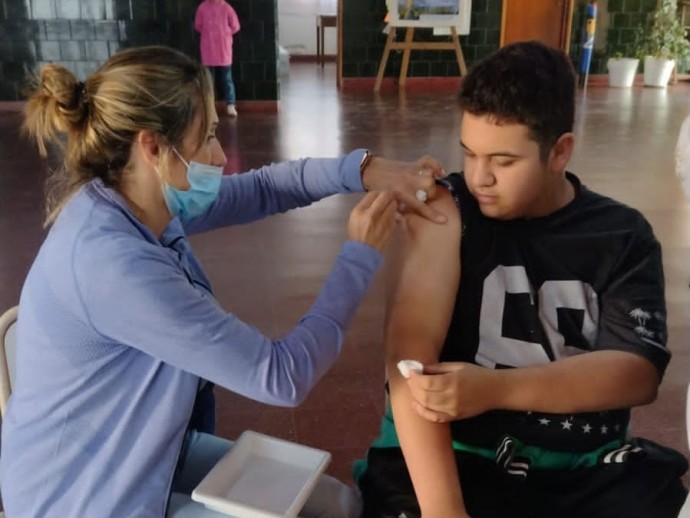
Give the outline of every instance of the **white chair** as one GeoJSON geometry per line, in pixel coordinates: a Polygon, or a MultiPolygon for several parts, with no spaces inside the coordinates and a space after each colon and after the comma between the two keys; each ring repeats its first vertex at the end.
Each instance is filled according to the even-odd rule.
{"type": "Polygon", "coordinates": [[[7,406],[8,400],[10,396],[15,375],[14,369],[16,350],[16,324],[18,311],[18,307],[16,306],[6,311],[0,318],[0,346],[1,350],[0,359],[0,415],[4,416],[7,406]]]}
{"type": "MultiPolygon", "coordinates": [[[[14,379],[14,371],[16,347],[16,343],[15,338],[18,307],[16,306],[6,311],[0,318],[0,411],[0,415],[4,416],[11,391],[12,383],[14,379]]],[[[5,514],[0,510],[0,518],[4,518],[5,514]]]]}

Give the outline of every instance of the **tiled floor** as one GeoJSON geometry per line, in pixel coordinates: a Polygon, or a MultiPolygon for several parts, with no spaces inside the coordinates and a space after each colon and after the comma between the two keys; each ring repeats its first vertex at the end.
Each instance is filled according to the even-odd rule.
{"type": "MultiPolygon", "coordinates": [[[[664,90],[591,88],[578,99],[577,133],[579,141],[572,167],[590,187],[640,208],[653,224],[663,245],[666,270],[671,350],[675,353],[656,403],[635,411],[633,431],[687,452],[684,423],[685,391],[690,376],[688,370],[690,331],[690,211],[673,172],[673,150],[678,129],[690,106],[690,86],[680,85],[664,90]]],[[[450,172],[461,167],[455,91],[394,93],[378,96],[368,92],[340,95],[335,86],[335,65],[295,64],[283,84],[281,114],[275,115],[241,113],[237,120],[222,119],[219,136],[229,157],[228,172],[235,172],[270,161],[309,156],[331,156],[356,147],[369,147],[377,153],[410,160],[425,152],[439,157],[450,172]]],[[[207,270],[221,305],[274,337],[289,329],[311,305],[345,236],[346,216],[358,197],[333,197],[313,206],[248,226],[219,231],[193,239],[194,246],[207,270]]],[[[383,406],[382,303],[383,286],[380,278],[362,305],[338,363],[318,385],[299,409],[270,408],[219,390],[219,433],[232,439],[247,428],[327,449],[334,454],[330,472],[348,481],[351,462],[363,453],[377,432],[383,406]]],[[[24,277],[42,239],[41,205],[44,168],[33,148],[18,136],[19,114],[0,111],[0,310],[16,303],[24,277]]]]}

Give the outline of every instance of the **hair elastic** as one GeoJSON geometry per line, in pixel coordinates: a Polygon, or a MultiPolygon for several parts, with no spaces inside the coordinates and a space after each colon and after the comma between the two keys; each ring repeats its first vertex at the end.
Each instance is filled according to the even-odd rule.
{"type": "Polygon", "coordinates": [[[77,105],[84,103],[88,103],[88,95],[86,91],[86,86],[84,82],[80,81],[75,84],[75,97],[77,101],[77,105]]]}

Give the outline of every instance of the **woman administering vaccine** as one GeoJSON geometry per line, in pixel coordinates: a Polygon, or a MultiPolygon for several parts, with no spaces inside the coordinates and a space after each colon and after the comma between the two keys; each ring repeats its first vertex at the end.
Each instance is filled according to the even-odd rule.
{"type": "MultiPolygon", "coordinates": [[[[361,149],[337,159],[308,159],[271,165],[239,175],[221,176],[226,159],[215,134],[217,122],[210,79],[204,68],[181,53],[165,47],[129,49],[114,56],[83,83],[59,65],[46,65],[26,107],[25,128],[44,153],[51,142],[65,142],[65,168],[55,179],[61,187],[49,201],[49,231],[23,286],[18,319],[16,381],[2,428],[0,483],[6,513],[12,517],[111,517],[218,516],[190,501],[189,493],[231,445],[229,441],[196,431],[192,418],[198,397],[212,382],[264,403],[289,406],[298,404],[337,358],[347,326],[381,263],[381,253],[389,239],[396,209],[400,202],[430,218],[439,216],[417,199],[419,189],[434,197],[433,174],[416,174],[423,168],[440,174],[440,164],[428,158],[410,164],[374,158],[361,149]],[[336,193],[358,192],[371,190],[351,212],[346,240],[315,304],[293,329],[278,340],[271,340],[220,307],[213,296],[209,281],[188,244],[186,235],[255,220],[307,204],[336,193]]],[[[358,500],[336,479],[323,478],[302,513],[306,516],[354,516],[358,511],[358,500]]]]}

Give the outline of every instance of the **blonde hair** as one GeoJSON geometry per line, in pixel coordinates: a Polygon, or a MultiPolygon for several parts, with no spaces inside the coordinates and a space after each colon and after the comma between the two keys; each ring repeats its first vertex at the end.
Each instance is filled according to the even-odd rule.
{"type": "Polygon", "coordinates": [[[163,143],[169,146],[179,146],[197,114],[201,114],[202,122],[196,145],[201,146],[210,124],[209,115],[214,106],[212,82],[206,68],[179,51],[163,46],[153,46],[127,49],[116,54],[82,83],[68,69],[56,64],[44,65],[35,81],[26,106],[23,130],[36,141],[41,155],[46,156],[48,144],[58,144],[64,151],[64,166],[51,174],[48,188],[46,225],[52,223],[61,209],[79,187],[95,178],[100,178],[107,186],[118,189],[127,170],[133,139],[141,130],[149,130],[159,135],[163,143]]]}

